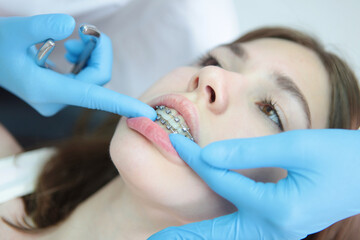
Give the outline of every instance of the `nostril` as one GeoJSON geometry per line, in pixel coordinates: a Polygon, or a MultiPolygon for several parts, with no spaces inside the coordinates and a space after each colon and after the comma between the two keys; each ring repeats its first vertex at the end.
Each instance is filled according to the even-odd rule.
{"type": "Polygon", "coordinates": [[[211,103],[215,102],[216,98],[216,95],[214,90],[210,86],[206,86],[206,90],[210,96],[209,103],[211,103]]]}
{"type": "Polygon", "coordinates": [[[193,79],[189,82],[188,89],[189,91],[193,91],[198,88],[199,82],[199,77],[197,77],[193,79]]]}
{"type": "Polygon", "coordinates": [[[198,87],[199,82],[199,78],[198,76],[195,80],[193,85],[194,85],[193,89],[197,89],[198,87]]]}

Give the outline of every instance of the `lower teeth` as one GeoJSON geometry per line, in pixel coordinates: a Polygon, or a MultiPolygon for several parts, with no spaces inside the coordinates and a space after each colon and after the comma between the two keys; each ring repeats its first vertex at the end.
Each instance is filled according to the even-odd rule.
{"type": "Polygon", "coordinates": [[[164,129],[169,133],[177,133],[187,137],[193,141],[194,141],[194,138],[193,138],[187,125],[181,115],[176,115],[178,114],[176,110],[168,108],[164,106],[156,106],[157,117],[155,121],[156,122],[164,129]]]}

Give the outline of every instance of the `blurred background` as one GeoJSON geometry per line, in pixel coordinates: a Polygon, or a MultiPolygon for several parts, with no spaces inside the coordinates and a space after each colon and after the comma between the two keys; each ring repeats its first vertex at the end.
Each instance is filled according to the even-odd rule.
{"type": "MultiPolygon", "coordinates": [[[[249,1],[235,0],[50,0],[35,0],[31,1],[17,0],[0,0],[0,17],[21,16],[50,13],[66,13],[75,17],[78,26],[70,38],[78,38],[77,30],[81,23],[89,23],[95,25],[103,32],[110,36],[113,42],[114,58],[113,77],[106,87],[127,95],[137,97],[157,80],[172,69],[192,62],[211,48],[223,43],[231,41],[247,31],[263,26],[288,26],[307,32],[319,38],[329,50],[346,59],[356,74],[360,77],[360,29],[357,25],[360,21],[360,2],[355,0],[307,0],[297,1],[275,0],[268,1],[254,0],[249,1]]],[[[17,139],[25,147],[31,147],[52,140],[61,139],[72,135],[76,119],[83,115],[84,110],[76,107],[69,107],[50,118],[42,117],[21,100],[0,88],[0,121],[17,139]]],[[[62,41],[58,41],[50,59],[55,63],[62,73],[70,72],[71,66],[63,57],[65,53],[62,41]]],[[[91,127],[95,125],[109,114],[99,111],[92,114],[91,127]]]]}
{"type": "Polygon", "coordinates": [[[266,1],[256,0],[248,1],[234,0],[235,4],[241,33],[247,32],[249,30],[260,26],[269,25],[280,25],[293,27],[311,33],[323,42],[327,49],[337,54],[341,57],[348,61],[358,77],[360,76],[360,47],[359,43],[360,33],[360,29],[357,24],[360,22],[360,1],[354,0],[346,0],[342,1],[330,0],[306,0],[296,1],[276,0],[266,1]]]}

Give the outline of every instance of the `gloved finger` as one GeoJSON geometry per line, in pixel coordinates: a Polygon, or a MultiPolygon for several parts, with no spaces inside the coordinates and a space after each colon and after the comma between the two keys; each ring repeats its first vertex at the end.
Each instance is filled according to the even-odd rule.
{"type": "Polygon", "coordinates": [[[65,57],[69,62],[74,64],[78,62],[80,54],[81,54],[84,49],[84,44],[81,40],[77,39],[70,39],[64,43],[65,48],[67,51],[65,55],[65,57]]]}
{"type": "Polygon", "coordinates": [[[299,148],[298,141],[302,141],[298,137],[297,131],[290,131],[284,133],[268,136],[254,138],[238,139],[234,139],[216,142],[210,144],[204,148],[201,154],[201,157],[203,161],[215,167],[229,169],[241,169],[265,167],[275,167],[284,168],[289,170],[293,168],[306,166],[303,161],[298,161],[295,159],[305,153],[299,148]]]}
{"type": "Polygon", "coordinates": [[[76,75],[72,73],[68,73],[64,74],[64,75],[70,78],[75,79],[75,77],[76,75]]]}
{"type": "Polygon", "coordinates": [[[63,104],[58,104],[40,103],[32,103],[30,102],[29,104],[42,115],[48,117],[52,116],[59,112],[59,111],[65,107],[67,107],[63,104]]]}
{"type": "Polygon", "coordinates": [[[51,89],[49,89],[43,93],[44,98],[53,103],[60,103],[94,109],[110,112],[128,117],[137,117],[144,116],[149,118],[154,121],[156,117],[156,113],[154,109],[141,101],[136,99],[96,85],[79,81],[66,77],[55,72],[48,71],[48,73],[51,89]],[[61,89],[61,93],[57,94],[56,89],[61,89]]]}
{"type": "Polygon", "coordinates": [[[37,43],[43,42],[49,38],[56,40],[61,40],[71,35],[74,29],[75,25],[75,20],[71,16],[64,14],[48,14],[44,15],[39,15],[28,17],[12,17],[7,19],[9,20],[5,22],[7,30],[6,33],[13,36],[14,42],[18,48],[26,48],[37,43]]]}
{"type": "Polygon", "coordinates": [[[181,158],[210,186],[214,191],[231,202],[236,203],[240,197],[242,202],[254,203],[254,199],[258,196],[254,193],[254,189],[257,192],[263,190],[256,190],[258,187],[256,182],[238,173],[225,169],[216,168],[209,165],[200,159],[200,154],[201,148],[195,143],[182,135],[176,134],[170,134],[169,139],[170,137],[171,142],[181,158]]]}
{"type": "MultiPolygon", "coordinates": [[[[246,235],[249,233],[256,233],[256,231],[252,232],[249,228],[244,231],[240,232],[236,225],[238,222],[236,216],[237,212],[232,214],[228,215],[213,219],[214,220],[207,220],[199,222],[192,223],[177,227],[170,227],[163,230],[151,236],[148,240],[178,239],[196,240],[217,239],[254,239],[253,237],[246,235]]],[[[239,227],[241,224],[239,222],[239,227]]]]}
{"type": "MultiPolygon", "coordinates": [[[[32,56],[30,57],[35,58],[38,52],[38,50],[34,44],[33,46],[29,47],[28,50],[29,56],[32,56]]],[[[51,67],[52,69],[56,68],[56,64],[52,61],[50,59],[46,59],[46,61],[47,65],[51,67]]]]}
{"type": "Polygon", "coordinates": [[[113,57],[112,52],[112,46],[110,38],[105,34],[101,33],[101,36],[96,45],[96,46],[92,52],[90,58],[87,63],[87,66],[78,74],[76,78],[84,81],[94,83],[100,85],[107,83],[111,78],[113,57]]]}
{"type": "Polygon", "coordinates": [[[81,40],[77,39],[69,39],[71,40],[67,40],[64,44],[65,49],[72,55],[77,56],[79,56],[82,52],[84,48],[84,44],[81,40]]]}
{"type": "MultiPolygon", "coordinates": [[[[81,29],[80,27],[78,30],[78,36],[79,34],[81,41],[82,39],[82,42],[86,44],[91,38],[92,40],[93,36],[85,34],[82,34],[81,29]]],[[[85,23],[81,24],[80,25],[80,26],[84,25],[88,25],[85,23]]],[[[100,37],[103,33],[101,31],[100,37]]]]}
{"type": "MultiPolygon", "coordinates": [[[[31,58],[35,59],[38,52],[38,50],[34,44],[33,46],[32,46],[27,49],[29,56],[31,56],[31,58]]],[[[57,71],[56,66],[56,64],[52,61],[50,59],[46,59],[46,63],[47,67],[51,68],[52,70],[57,71]]]]}
{"type": "Polygon", "coordinates": [[[33,46],[32,46],[28,48],[28,52],[29,56],[33,57],[31,58],[35,58],[35,57],[37,54],[38,50],[34,44],[33,46]]]}
{"type": "Polygon", "coordinates": [[[65,57],[68,61],[69,62],[74,64],[78,62],[79,56],[70,54],[68,51],[65,55],[65,57]]]}

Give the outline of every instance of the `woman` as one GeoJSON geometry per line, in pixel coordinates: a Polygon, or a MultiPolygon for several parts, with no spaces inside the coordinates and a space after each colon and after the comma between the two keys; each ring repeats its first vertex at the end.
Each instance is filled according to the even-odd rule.
{"type": "MultiPolygon", "coordinates": [[[[145,102],[157,109],[159,120],[154,123],[145,118],[121,119],[110,144],[110,156],[121,178],[106,158],[108,145],[106,137],[68,142],[59,148],[58,152],[43,168],[35,194],[23,197],[27,214],[34,222],[38,230],[22,230],[17,232],[7,226],[2,226],[2,231],[18,238],[55,239],[59,238],[80,239],[143,239],[166,227],[217,217],[236,211],[235,207],[212,191],[176,154],[169,141],[167,133],[177,132],[191,138],[201,146],[223,139],[263,136],[296,129],[317,128],[342,128],[357,129],[360,124],[360,96],[356,78],[346,64],[337,57],[327,52],[313,39],[299,32],[281,28],[264,28],[249,33],[231,44],[221,46],[213,50],[194,66],[176,69],[161,79],[148,90],[140,99],[145,102]],[[34,232],[27,235],[24,231],[34,232]]],[[[274,168],[241,170],[240,172],[258,181],[275,182],[287,176],[285,170],[274,168]]],[[[349,231],[340,230],[335,226],[308,238],[317,239],[352,239],[352,225],[348,223],[349,231]]],[[[17,221],[4,216],[8,226],[17,221]]]]}

